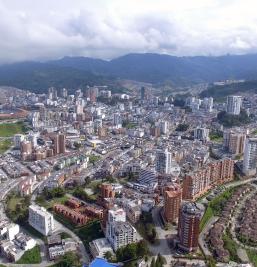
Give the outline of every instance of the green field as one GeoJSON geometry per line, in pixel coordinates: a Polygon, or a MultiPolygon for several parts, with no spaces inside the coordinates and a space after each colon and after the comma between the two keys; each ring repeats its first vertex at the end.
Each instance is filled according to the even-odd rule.
{"type": "Polygon", "coordinates": [[[47,200],[45,199],[41,196],[40,196],[36,198],[36,203],[41,206],[42,206],[47,209],[48,209],[48,210],[52,208],[54,204],[65,204],[65,203],[69,198],[68,196],[56,197],[50,200],[47,200]]]}
{"type": "Polygon", "coordinates": [[[26,132],[27,129],[26,128],[23,122],[19,122],[15,123],[6,123],[0,124],[0,137],[11,137],[15,134],[21,133],[21,134],[26,132]]]}
{"type": "Polygon", "coordinates": [[[20,264],[36,264],[41,263],[42,259],[41,260],[40,249],[39,245],[36,245],[35,247],[25,252],[21,258],[15,263],[20,264]]]}
{"type": "Polygon", "coordinates": [[[81,227],[76,229],[75,230],[74,232],[80,237],[84,244],[87,249],[89,248],[89,242],[94,241],[92,240],[104,237],[104,234],[101,228],[100,222],[97,220],[90,222],[84,226],[81,227]]]}
{"type": "Polygon", "coordinates": [[[4,153],[6,151],[11,147],[12,143],[13,142],[9,139],[4,139],[6,140],[1,140],[0,143],[0,154],[4,153]]]}

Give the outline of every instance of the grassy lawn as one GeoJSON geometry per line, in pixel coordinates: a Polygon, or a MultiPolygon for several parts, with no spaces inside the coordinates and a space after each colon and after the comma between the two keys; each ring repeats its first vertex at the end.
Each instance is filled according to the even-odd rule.
{"type": "Polygon", "coordinates": [[[211,207],[209,206],[208,206],[201,220],[200,227],[200,231],[202,231],[204,227],[214,214],[213,215],[213,211],[211,207]]]}
{"type": "Polygon", "coordinates": [[[12,221],[17,222],[20,220],[22,220],[27,216],[28,212],[28,207],[30,203],[30,198],[28,197],[21,197],[15,194],[14,194],[7,196],[6,205],[6,213],[7,215],[12,221]]]}
{"type": "Polygon", "coordinates": [[[63,239],[71,238],[71,236],[67,233],[66,232],[62,232],[60,235],[62,240],[63,239]]]}
{"type": "Polygon", "coordinates": [[[21,133],[21,134],[26,132],[27,129],[26,128],[23,122],[18,122],[16,123],[6,123],[0,124],[0,137],[10,137],[14,135],[15,134],[21,133]]]}
{"type": "Polygon", "coordinates": [[[84,244],[87,249],[89,248],[89,242],[93,241],[92,240],[104,237],[104,234],[101,228],[100,224],[101,223],[97,220],[90,222],[84,226],[81,227],[76,229],[75,230],[74,232],[80,237],[84,244]]]}
{"type": "Polygon", "coordinates": [[[40,251],[40,247],[38,245],[33,248],[25,252],[21,258],[15,263],[20,264],[36,264],[41,263],[42,259],[41,258],[40,251]]]}
{"type": "Polygon", "coordinates": [[[6,140],[1,140],[0,143],[0,154],[4,153],[6,151],[11,147],[12,143],[13,142],[9,139],[4,139],[6,140]]]}
{"type": "Polygon", "coordinates": [[[257,267],[257,252],[253,250],[247,249],[246,251],[250,261],[255,267],[257,267]]]}
{"type": "Polygon", "coordinates": [[[50,200],[46,200],[42,197],[41,196],[37,197],[36,202],[39,205],[44,207],[48,210],[52,208],[54,204],[63,204],[70,198],[65,195],[65,196],[58,198],[57,197],[50,200]]]}

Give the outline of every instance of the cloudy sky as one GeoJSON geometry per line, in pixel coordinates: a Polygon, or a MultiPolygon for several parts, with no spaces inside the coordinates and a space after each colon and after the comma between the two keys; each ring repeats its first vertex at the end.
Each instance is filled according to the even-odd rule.
{"type": "Polygon", "coordinates": [[[0,0],[0,63],[28,60],[45,60],[59,58],[66,56],[86,56],[109,59],[132,52],[155,52],[176,55],[211,55],[257,53],[257,0],[251,0],[40,0],[0,0]]]}

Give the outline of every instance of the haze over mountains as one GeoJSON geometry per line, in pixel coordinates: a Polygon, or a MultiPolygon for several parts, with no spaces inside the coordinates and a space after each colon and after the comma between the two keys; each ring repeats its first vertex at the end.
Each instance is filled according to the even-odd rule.
{"type": "Polygon", "coordinates": [[[202,56],[190,57],[177,57],[173,56],[147,53],[149,54],[130,54],[108,61],[97,59],[82,57],[66,57],[59,60],[49,61],[44,63],[34,62],[27,62],[4,65],[0,66],[0,85],[16,86],[21,88],[39,92],[43,91],[50,86],[54,86],[58,88],[65,87],[74,89],[80,86],[99,84],[114,84],[115,79],[127,79],[157,84],[162,84],[168,81],[175,86],[182,86],[204,82],[210,82],[227,79],[236,79],[257,80],[257,54],[245,55],[229,55],[217,57],[206,57],[202,56]]]}

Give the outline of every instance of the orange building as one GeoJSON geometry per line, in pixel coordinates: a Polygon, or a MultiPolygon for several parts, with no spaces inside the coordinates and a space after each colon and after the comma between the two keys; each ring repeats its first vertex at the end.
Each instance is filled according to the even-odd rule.
{"type": "Polygon", "coordinates": [[[198,239],[200,230],[201,212],[198,208],[194,203],[184,203],[180,210],[179,217],[178,232],[179,242],[178,247],[187,252],[196,251],[198,247],[198,239]]]}
{"type": "Polygon", "coordinates": [[[75,224],[82,225],[86,223],[87,223],[88,219],[86,216],[70,208],[60,204],[55,204],[54,207],[54,211],[57,213],[61,214],[65,217],[70,220],[75,224]]]}
{"type": "Polygon", "coordinates": [[[186,174],[183,180],[183,199],[188,200],[194,200],[198,198],[207,192],[213,185],[217,185],[232,181],[234,176],[234,161],[230,159],[226,158],[218,161],[213,162],[204,167],[197,170],[193,172],[186,174]]]}
{"type": "Polygon", "coordinates": [[[101,187],[101,197],[104,198],[114,198],[115,196],[115,192],[112,188],[112,185],[110,184],[102,184],[101,187]]]}
{"type": "Polygon", "coordinates": [[[176,222],[177,219],[179,215],[179,211],[182,199],[182,189],[180,185],[178,184],[174,184],[170,186],[166,188],[165,187],[164,196],[164,217],[167,222],[171,223],[176,222]]]}

